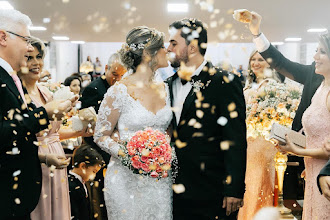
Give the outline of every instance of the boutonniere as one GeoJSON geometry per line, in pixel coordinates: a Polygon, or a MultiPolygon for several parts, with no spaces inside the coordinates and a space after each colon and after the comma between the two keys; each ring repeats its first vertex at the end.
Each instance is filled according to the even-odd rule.
{"type": "Polygon", "coordinates": [[[194,92],[200,92],[201,89],[205,89],[205,87],[204,83],[201,82],[201,80],[196,80],[196,82],[193,78],[190,82],[193,88],[194,92]]]}

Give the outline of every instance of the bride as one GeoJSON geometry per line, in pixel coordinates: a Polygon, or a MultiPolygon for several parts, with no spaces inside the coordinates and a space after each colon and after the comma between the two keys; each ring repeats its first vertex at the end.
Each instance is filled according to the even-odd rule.
{"type": "Polygon", "coordinates": [[[158,180],[151,177],[135,174],[125,166],[121,162],[118,158],[119,144],[112,138],[114,130],[118,130],[120,141],[128,141],[133,134],[148,127],[159,130],[165,133],[169,127],[172,117],[168,88],[163,82],[157,83],[153,80],[155,72],[158,68],[167,67],[166,50],[164,46],[164,34],[156,30],[144,26],[134,28],[126,35],[126,43],[120,51],[122,62],[134,72],[114,85],[110,87],[104,97],[99,110],[95,131],[94,140],[103,150],[111,154],[111,158],[105,178],[105,201],[109,219],[124,220],[135,219],[133,220],[144,219],[153,220],[160,219],[164,220],[172,219],[172,182],[170,177],[158,180]]]}

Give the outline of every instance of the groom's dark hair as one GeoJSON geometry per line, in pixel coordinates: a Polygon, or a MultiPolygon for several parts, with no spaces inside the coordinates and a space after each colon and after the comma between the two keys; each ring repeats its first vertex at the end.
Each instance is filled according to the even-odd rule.
{"type": "Polygon", "coordinates": [[[172,23],[169,27],[170,28],[174,28],[178,30],[185,28],[187,30],[181,31],[181,35],[185,40],[187,45],[189,45],[191,41],[195,39],[198,40],[198,45],[200,53],[204,56],[206,52],[207,38],[207,32],[206,27],[203,23],[203,22],[197,19],[193,18],[186,18],[179,20],[172,23]],[[196,32],[198,33],[196,36],[196,32]]]}

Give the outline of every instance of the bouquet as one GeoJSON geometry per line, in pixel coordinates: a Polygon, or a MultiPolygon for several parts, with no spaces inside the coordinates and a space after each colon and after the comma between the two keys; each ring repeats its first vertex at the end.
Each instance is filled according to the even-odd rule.
{"type": "Polygon", "coordinates": [[[82,130],[87,128],[88,127],[92,129],[94,128],[96,123],[97,117],[97,115],[94,108],[92,107],[87,107],[89,108],[81,109],[78,111],[78,115],[76,115],[71,118],[72,120],[72,129],[76,131],[82,131],[82,130]]]}
{"type": "Polygon", "coordinates": [[[290,128],[300,101],[301,93],[301,89],[293,85],[278,83],[274,81],[270,81],[267,85],[252,94],[251,102],[247,103],[247,117],[246,121],[247,129],[247,136],[254,137],[258,136],[262,136],[267,140],[269,140],[270,131],[273,123],[277,123],[290,128]]]}
{"type": "Polygon", "coordinates": [[[119,157],[124,165],[130,168],[134,173],[146,175],[157,179],[164,178],[168,177],[168,173],[171,168],[171,164],[174,157],[174,151],[167,140],[167,136],[158,130],[154,130],[150,128],[147,128],[144,130],[136,132],[132,138],[127,142],[121,143],[121,148],[119,152],[119,157]]]}
{"type": "Polygon", "coordinates": [[[87,74],[87,73],[95,71],[94,70],[94,65],[89,61],[87,61],[80,64],[80,72],[83,72],[87,74]]]}

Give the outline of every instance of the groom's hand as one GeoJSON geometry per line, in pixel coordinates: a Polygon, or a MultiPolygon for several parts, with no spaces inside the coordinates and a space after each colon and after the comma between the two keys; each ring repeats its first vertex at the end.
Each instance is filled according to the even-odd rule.
{"type": "Polygon", "coordinates": [[[223,205],[222,208],[226,208],[226,215],[228,216],[233,212],[237,211],[239,208],[243,206],[243,199],[232,197],[224,197],[223,201],[223,205]]]}

